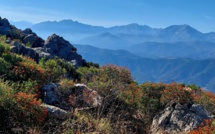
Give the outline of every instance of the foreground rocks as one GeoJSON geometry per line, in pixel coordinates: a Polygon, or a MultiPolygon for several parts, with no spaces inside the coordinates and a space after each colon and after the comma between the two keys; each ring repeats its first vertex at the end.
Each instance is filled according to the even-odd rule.
{"type": "Polygon", "coordinates": [[[202,122],[206,119],[208,119],[211,117],[210,116],[206,109],[202,106],[198,104],[184,104],[184,105],[177,103],[172,103],[168,106],[162,111],[156,115],[153,119],[153,121],[151,127],[151,134],[161,134],[163,133],[168,134],[172,134],[187,133],[191,130],[195,129],[196,127],[200,126],[201,122],[202,122]]]}
{"type": "Polygon", "coordinates": [[[72,90],[70,97],[70,102],[76,107],[80,108],[87,107],[92,108],[96,107],[101,106],[103,98],[98,94],[98,92],[92,89],[91,89],[85,85],[83,84],[75,84],[75,88],[73,89],[72,90]]]}
{"type": "Polygon", "coordinates": [[[62,95],[59,91],[60,86],[59,88],[58,84],[52,83],[42,87],[40,90],[40,95],[43,101],[43,103],[51,105],[58,105],[60,108],[67,109],[69,108],[67,107],[64,108],[64,106],[60,104],[64,101],[65,97],[68,98],[67,104],[68,103],[69,103],[71,107],[83,109],[89,108],[93,108],[101,106],[103,98],[98,94],[98,92],[90,88],[83,84],[76,84],[75,83],[74,88],[70,89],[69,88],[70,92],[68,95],[69,96],[60,96],[62,95]]]}
{"type": "Polygon", "coordinates": [[[58,119],[66,119],[67,115],[68,117],[68,112],[55,106],[44,104],[41,105],[41,106],[47,109],[49,115],[50,115],[58,119]]]}

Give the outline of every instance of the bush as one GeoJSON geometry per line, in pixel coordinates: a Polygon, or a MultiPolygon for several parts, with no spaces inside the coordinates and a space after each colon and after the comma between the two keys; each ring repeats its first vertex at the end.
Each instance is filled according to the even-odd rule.
{"type": "Polygon", "coordinates": [[[207,91],[200,90],[200,91],[196,93],[196,92],[192,94],[194,102],[198,104],[200,104],[204,106],[210,113],[214,115],[215,113],[215,94],[207,91]]]}
{"type": "Polygon", "coordinates": [[[205,120],[205,121],[201,123],[201,126],[189,132],[189,134],[214,134],[215,132],[215,120],[209,119],[205,120]]]}
{"type": "Polygon", "coordinates": [[[22,61],[17,63],[14,67],[12,71],[13,79],[15,81],[28,81],[30,79],[32,81],[37,81],[39,83],[44,83],[45,79],[45,70],[41,67],[32,59],[28,57],[22,57],[22,61]]]}
{"type": "Polygon", "coordinates": [[[63,77],[65,77],[66,71],[67,70],[59,65],[57,60],[55,59],[50,59],[46,61],[40,61],[40,66],[42,66],[45,70],[44,69],[45,77],[45,81],[48,83],[52,82],[56,83],[63,77]]]}
{"type": "Polygon", "coordinates": [[[185,89],[181,84],[174,83],[166,85],[166,87],[164,91],[162,93],[161,99],[161,103],[164,105],[172,101],[173,101],[184,104],[185,103],[191,103],[193,102],[192,91],[185,90],[185,89]]]}
{"type": "Polygon", "coordinates": [[[9,72],[9,70],[11,66],[11,64],[6,61],[4,61],[6,60],[0,57],[0,76],[3,75],[7,75],[9,72]]]}
{"type": "Polygon", "coordinates": [[[1,111],[0,118],[0,130],[4,132],[14,127],[25,127],[34,125],[38,125],[43,122],[45,118],[47,113],[46,109],[44,109],[40,106],[41,102],[37,100],[36,96],[34,95],[21,92],[15,93],[15,90],[11,87],[15,86],[8,83],[10,82],[5,82],[2,80],[0,80],[0,113],[1,111]]]}
{"type": "Polygon", "coordinates": [[[16,101],[16,103],[18,110],[16,112],[18,119],[18,121],[23,123],[27,125],[27,126],[32,125],[43,123],[47,114],[47,110],[43,108],[40,106],[41,102],[37,100],[36,95],[24,93],[25,92],[20,92],[16,94],[15,93],[14,97],[16,101]]]}

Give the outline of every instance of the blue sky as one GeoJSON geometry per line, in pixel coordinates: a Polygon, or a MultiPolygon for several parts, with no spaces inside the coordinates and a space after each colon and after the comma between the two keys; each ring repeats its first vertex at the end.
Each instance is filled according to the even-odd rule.
{"type": "Polygon", "coordinates": [[[76,20],[80,22],[94,25],[98,25],[107,27],[115,25],[122,25],[132,23],[137,23],[143,25],[148,25],[152,27],[164,28],[170,25],[177,24],[188,24],[199,30],[203,32],[208,32],[215,31],[215,0],[5,0],[0,2],[0,16],[5,17],[13,21],[20,21],[24,20],[36,23],[43,21],[52,20],[56,20],[69,19],[76,20]]]}

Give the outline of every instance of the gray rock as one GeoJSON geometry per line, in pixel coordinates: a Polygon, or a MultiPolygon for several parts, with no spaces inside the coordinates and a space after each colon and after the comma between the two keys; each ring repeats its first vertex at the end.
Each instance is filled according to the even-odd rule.
{"type": "Polygon", "coordinates": [[[98,92],[92,89],[91,89],[85,85],[83,84],[76,84],[74,85],[75,87],[72,91],[73,100],[74,104],[73,103],[74,107],[82,108],[85,107],[89,107],[93,108],[96,107],[101,106],[103,98],[98,94],[98,92]]]}
{"type": "Polygon", "coordinates": [[[33,59],[37,62],[39,61],[39,56],[36,52],[36,51],[31,48],[29,48],[25,46],[18,42],[14,41],[10,43],[10,51],[14,53],[20,54],[24,56],[27,56],[33,59]]]}
{"type": "Polygon", "coordinates": [[[0,17],[0,35],[5,35],[9,38],[13,40],[14,39],[18,39],[23,43],[25,44],[30,43],[31,47],[36,48],[41,47],[40,51],[36,51],[37,55],[32,50],[22,46],[13,44],[11,46],[11,51],[16,53],[25,55],[25,53],[27,53],[26,55],[29,56],[39,62],[39,58],[44,57],[48,59],[50,58],[54,58],[56,56],[60,58],[62,58],[66,60],[76,67],[81,66],[84,64],[84,60],[82,58],[79,54],[76,53],[77,49],[73,46],[67,41],[60,37],[55,34],[54,33],[51,37],[50,35],[46,41],[36,35],[32,30],[28,28],[23,31],[19,29],[18,29],[12,25],[10,25],[9,21],[6,19],[1,19],[0,17]],[[27,50],[24,52],[22,51],[27,50]]]}
{"type": "Polygon", "coordinates": [[[41,95],[44,103],[48,104],[53,105],[57,103],[59,103],[59,98],[58,85],[53,83],[46,85],[41,88],[41,95]]]}
{"type": "Polygon", "coordinates": [[[76,53],[77,49],[73,46],[67,41],[63,39],[64,38],[58,36],[55,34],[51,35],[53,36],[49,36],[47,40],[45,41],[43,49],[45,52],[49,53],[54,56],[57,56],[73,63],[75,63],[75,64],[76,68],[77,66],[81,66],[83,64],[83,60],[81,56],[76,53]],[[75,59],[75,62],[74,61],[75,59]]]}
{"type": "Polygon", "coordinates": [[[49,114],[54,117],[60,119],[66,119],[67,115],[68,117],[68,112],[64,110],[59,108],[59,107],[54,106],[45,104],[42,104],[41,106],[47,109],[48,113],[49,114]]]}
{"type": "Polygon", "coordinates": [[[8,20],[4,18],[5,19],[0,18],[0,35],[9,35],[10,33],[10,28],[11,30],[10,24],[8,20]]]}
{"type": "Polygon", "coordinates": [[[198,104],[184,104],[184,105],[177,103],[176,105],[176,103],[169,106],[168,106],[162,111],[156,115],[153,119],[152,126],[151,124],[151,129],[150,133],[153,134],[165,133],[170,134],[187,133],[200,125],[205,119],[209,119],[210,118],[209,114],[206,109],[202,106],[198,104]]]}
{"type": "Polygon", "coordinates": [[[34,47],[32,48],[37,47],[43,47],[44,45],[44,40],[36,35],[33,31],[32,33],[32,30],[28,28],[29,29],[24,30],[23,32],[25,35],[23,39],[21,40],[25,43],[29,43],[33,46],[30,47],[34,47]]]}

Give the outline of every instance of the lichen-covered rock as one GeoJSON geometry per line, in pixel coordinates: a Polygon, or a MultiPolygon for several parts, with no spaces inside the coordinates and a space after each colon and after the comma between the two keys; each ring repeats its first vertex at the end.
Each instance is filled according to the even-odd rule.
{"type": "Polygon", "coordinates": [[[210,116],[206,109],[202,106],[198,104],[186,104],[172,103],[172,104],[168,106],[162,111],[156,115],[153,119],[152,126],[151,124],[151,129],[150,133],[153,134],[158,134],[162,133],[171,134],[188,133],[191,129],[192,130],[201,124],[205,119],[209,119],[211,117],[210,116]]]}

